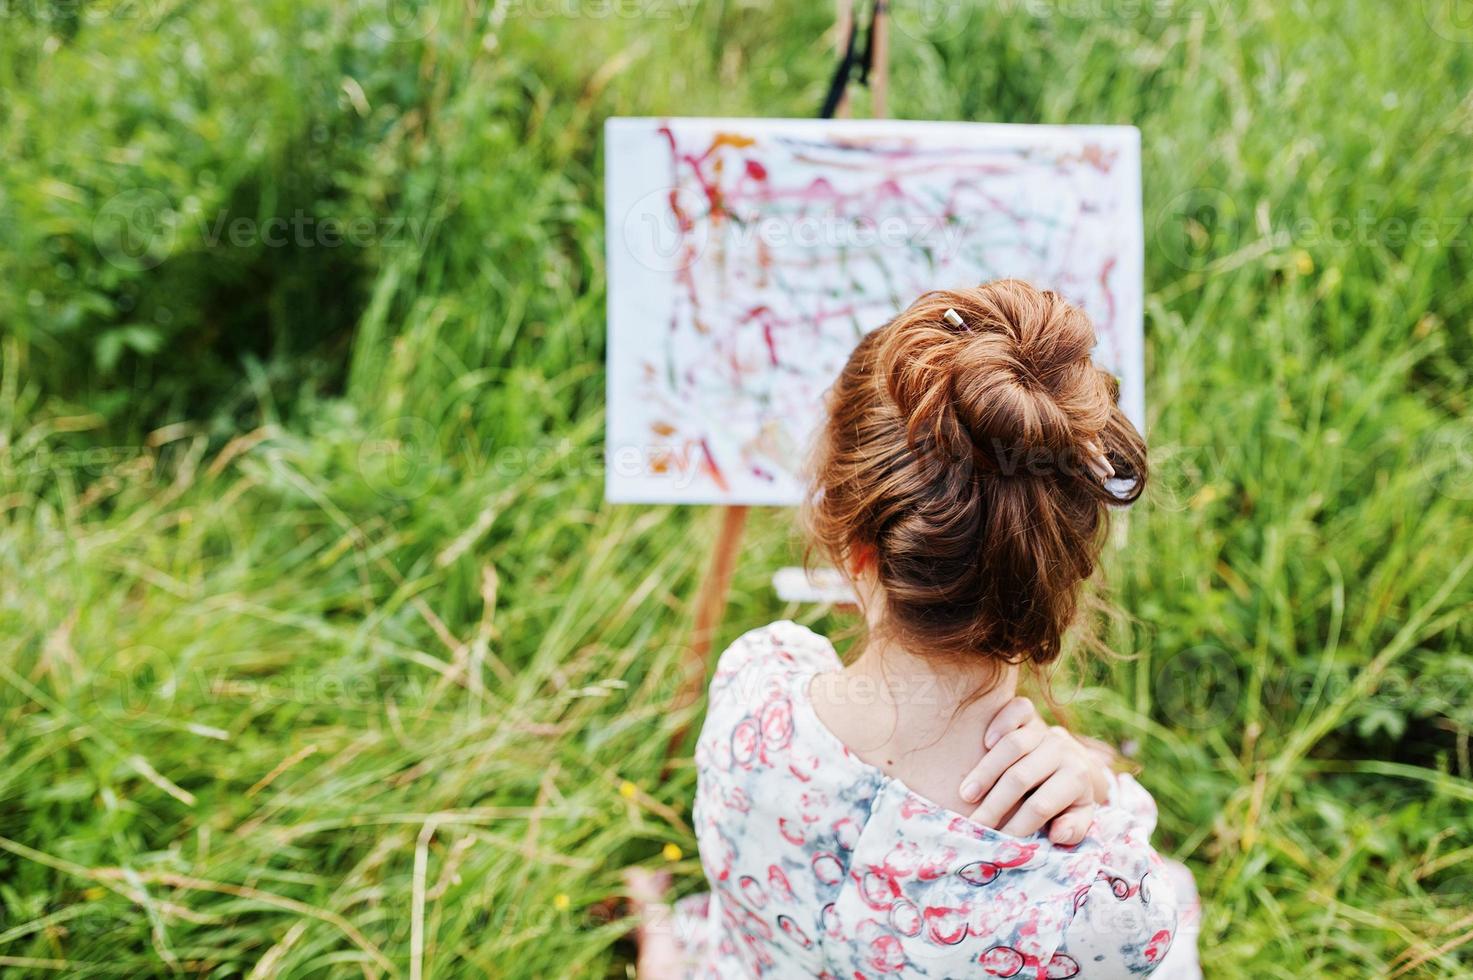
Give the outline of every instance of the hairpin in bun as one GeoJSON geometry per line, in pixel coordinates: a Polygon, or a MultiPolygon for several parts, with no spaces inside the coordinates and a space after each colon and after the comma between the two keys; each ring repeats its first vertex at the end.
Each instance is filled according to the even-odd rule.
{"type": "Polygon", "coordinates": [[[1103,449],[1097,441],[1088,439],[1085,443],[1085,451],[1089,454],[1086,458],[1086,464],[1093,474],[1103,482],[1114,477],[1116,472],[1104,453],[1103,449]]]}

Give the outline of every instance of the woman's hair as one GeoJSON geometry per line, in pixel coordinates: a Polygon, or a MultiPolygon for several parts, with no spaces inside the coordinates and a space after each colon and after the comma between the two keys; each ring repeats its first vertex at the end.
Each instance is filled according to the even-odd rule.
{"type": "Polygon", "coordinates": [[[855,555],[873,555],[884,604],[880,628],[911,653],[1043,665],[1055,660],[1078,607],[1082,584],[1094,572],[1108,522],[1108,506],[1133,502],[1146,486],[1147,464],[1144,442],[1118,406],[1118,381],[1090,361],[1096,335],[1087,316],[1057,295],[1019,280],[999,280],[970,290],[929,292],[857,345],[829,395],[829,416],[814,448],[812,493],[805,509],[811,544],[847,571],[855,555]],[[1096,472],[1100,452],[1116,475],[1106,481],[1096,472]],[[960,327],[947,320],[948,309],[960,315],[960,327]]]}

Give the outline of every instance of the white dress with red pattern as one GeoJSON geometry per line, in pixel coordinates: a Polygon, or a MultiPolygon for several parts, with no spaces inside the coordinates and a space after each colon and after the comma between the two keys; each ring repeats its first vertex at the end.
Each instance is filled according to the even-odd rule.
{"type": "Polygon", "coordinates": [[[743,635],[722,655],[711,686],[708,713],[697,747],[696,832],[711,892],[680,901],[672,921],[692,978],[1017,977],[1021,978],[1196,977],[1196,902],[1189,872],[1158,857],[1148,842],[1157,814],[1152,798],[1129,776],[1118,776],[1086,839],[1074,847],[1055,847],[1039,834],[1021,839],[993,831],[923,799],[900,782],[852,755],[816,716],[807,693],[812,676],[841,667],[828,641],[798,624],[779,622],[743,635]]]}

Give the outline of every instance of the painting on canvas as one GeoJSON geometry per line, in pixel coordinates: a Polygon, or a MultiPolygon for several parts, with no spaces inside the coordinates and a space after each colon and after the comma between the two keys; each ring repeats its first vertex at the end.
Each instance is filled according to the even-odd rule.
{"type": "Polygon", "coordinates": [[[849,120],[610,119],[606,131],[608,314],[607,497],[622,502],[797,504],[803,495],[803,456],[822,411],[822,397],[857,341],[925,292],[1016,276],[1062,294],[1092,316],[1100,340],[1095,360],[1121,378],[1123,407],[1143,428],[1142,241],[1138,131],[1131,127],[1067,127],[849,120]]]}

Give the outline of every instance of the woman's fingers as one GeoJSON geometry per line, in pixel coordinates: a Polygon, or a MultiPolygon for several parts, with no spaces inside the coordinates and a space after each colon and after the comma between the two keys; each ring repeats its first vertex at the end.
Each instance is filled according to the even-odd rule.
{"type": "Polygon", "coordinates": [[[1070,846],[1080,843],[1087,834],[1094,818],[1095,805],[1090,803],[1079,803],[1070,807],[1049,822],[1048,838],[1052,843],[1062,846],[1070,846]]]}
{"type": "MultiPolygon", "coordinates": [[[[1006,771],[1026,755],[1037,749],[1047,735],[1047,728],[1036,718],[1032,722],[1008,732],[989,750],[985,752],[977,764],[962,781],[959,793],[965,802],[972,803],[978,802],[1006,771]]],[[[1003,811],[996,816],[1000,817],[1007,811],[1003,811]]]]}
{"type": "Polygon", "coordinates": [[[1092,790],[1086,775],[1074,767],[1062,767],[1046,777],[1028,797],[1019,804],[1017,811],[1001,829],[1003,833],[1018,837],[1033,835],[1051,820],[1078,804],[1092,801],[1092,790]]]}
{"type": "Polygon", "coordinates": [[[1024,797],[1050,777],[1059,767],[1058,760],[1046,752],[1030,751],[999,775],[972,815],[973,820],[989,827],[1000,828],[1002,819],[1023,802],[1024,797]]]}
{"type": "Polygon", "coordinates": [[[1101,798],[1091,774],[1091,751],[1063,729],[1045,726],[1029,698],[1015,697],[994,715],[984,735],[985,753],[963,780],[959,792],[964,802],[978,804],[971,818],[984,826],[997,827],[1014,836],[1029,836],[1049,824],[1049,838],[1056,844],[1071,845],[1083,840],[1093,819],[1095,800],[1101,798]]]}
{"type": "Polygon", "coordinates": [[[1022,728],[1039,717],[1031,700],[1025,697],[1015,697],[1005,704],[994,716],[984,734],[984,750],[990,750],[1007,734],[1017,729],[1022,728]]]}

